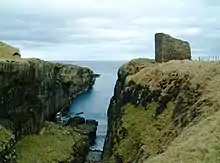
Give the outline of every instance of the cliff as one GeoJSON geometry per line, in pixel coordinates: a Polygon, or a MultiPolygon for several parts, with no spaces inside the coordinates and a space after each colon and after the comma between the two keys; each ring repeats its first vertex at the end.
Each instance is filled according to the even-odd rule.
{"type": "Polygon", "coordinates": [[[15,133],[16,139],[32,133],[38,133],[45,120],[50,120],[55,117],[56,113],[62,109],[68,107],[73,98],[77,95],[88,89],[91,85],[93,78],[92,76],[93,72],[89,69],[71,65],[66,65],[48,62],[37,59],[6,59],[0,60],[0,89],[1,87],[0,97],[1,101],[0,106],[0,124],[5,125],[11,129],[15,133]],[[5,124],[6,120],[8,124],[5,124]]]}
{"type": "Polygon", "coordinates": [[[108,131],[102,157],[104,163],[136,163],[140,162],[153,163],[173,163],[180,162],[184,163],[199,162],[219,162],[219,131],[218,126],[220,122],[219,117],[218,119],[220,102],[219,84],[220,80],[220,63],[216,62],[196,62],[188,60],[178,61],[171,61],[163,63],[156,63],[153,61],[145,59],[137,59],[131,61],[120,68],[118,72],[118,79],[115,86],[114,95],[111,100],[108,110],[108,131]]]}
{"type": "Polygon", "coordinates": [[[0,135],[1,139],[0,146],[0,162],[2,163],[6,162],[10,163],[15,162],[49,162],[83,162],[89,149],[89,136],[81,134],[87,131],[88,128],[75,131],[77,128],[63,127],[48,121],[53,121],[57,112],[64,110],[70,106],[70,104],[75,97],[91,88],[95,81],[95,74],[88,68],[71,65],[49,62],[38,59],[21,59],[18,49],[1,42],[0,45],[0,100],[0,135]],[[44,154],[47,153],[48,157],[44,154]]]}

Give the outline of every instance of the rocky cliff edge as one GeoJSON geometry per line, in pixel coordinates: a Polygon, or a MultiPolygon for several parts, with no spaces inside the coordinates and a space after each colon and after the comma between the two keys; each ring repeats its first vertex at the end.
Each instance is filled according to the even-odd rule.
{"type": "Polygon", "coordinates": [[[19,50],[3,43],[0,43],[0,111],[0,135],[1,139],[0,148],[0,163],[9,162],[31,162],[56,162],[63,161],[70,162],[74,160],[82,163],[86,152],[89,148],[89,142],[86,137],[74,131],[68,127],[64,127],[51,123],[44,122],[49,121],[55,118],[56,113],[70,106],[70,104],[75,97],[91,88],[94,83],[94,76],[93,71],[87,68],[78,66],[47,62],[39,59],[24,59],[20,58],[19,50]],[[41,155],[44,149],[45,149],[44,153],[51,153],[50,157],[44,157],[45,155],[41,155]],[[49,142],[53,143],[53,147],[51,144],[46,144],[49,142]],[[62,157],[58,154],[63,154],[62,157]],[[58,159],[56,155],[60,156],[58,159]],[[40,135],[39,133],[44,133],[40,135]],[[18,160],[16,154],[17,152],[18,160]]]}
{"type": "Polygon", "coordinates": [[[104,163],[137,163],[141,162],[152,163],[172,163],[180,162],[184,163],[199,162],[218,162],[220,157],[218,153],[219,141],[219,132],[218,125],[220,122],[218,117],[219,113],[220,103],[219,99],[220,95],[219,85],[220,81],[220,62],[198,62],[187,60],[179,61],[175,60],[164,63],[155,63],[154,61],[146,59],[137,59],[131,61],[120,68],[118,72],[118,78],[108,111],[108,132],[102,157],[104,163]]]}

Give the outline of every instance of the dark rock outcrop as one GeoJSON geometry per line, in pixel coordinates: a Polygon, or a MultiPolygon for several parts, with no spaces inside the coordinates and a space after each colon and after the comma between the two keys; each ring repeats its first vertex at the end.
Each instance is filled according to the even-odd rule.
{"type": "Polygon", "coordinates": [[[98,126],[98,121],[90,119],[86,119],[86,123],[87,125],[91,125],[98,126]]]}
{"type": "Polygon", "coordinates": [[[70,118],[67,122],[66,125],[66,126],[70,126],[74,128],[74,130],[83,135],[87,136],[88,138],[89,143],[91,146],[94,145],[96,137],[96,134],[98,123],[96,120],[86,119],[82,117],[78,116],[70,118]]]}
{"type": "Polygon", "coordinates": [[[166,62],[170,60],[178,60],[191,59],[191,54],[190,45],[187,41],[183,41],[179,39],[176,39],[167,34],[161,33],[156,33],[155,36],[155,61],[158,62],[166,62]]]}
{"type": "Polygon", "coordinates": [[[75,127],[77,126],[85,123],[85,118],[78,116],[71,118],[67,121],[66,125],[68,126],[75,127]]]}
{"type": "Polygon", "coordinates": [[[96,150],[93,150],[89,151],[89,152],[86,159],[85,163],[101,163],[101,157],[102,151],[96,150]]]}

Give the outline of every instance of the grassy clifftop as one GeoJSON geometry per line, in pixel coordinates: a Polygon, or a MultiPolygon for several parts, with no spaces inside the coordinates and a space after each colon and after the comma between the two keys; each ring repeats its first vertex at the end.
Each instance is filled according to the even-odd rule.
{"type": "Polygon", "coordinates": [[[217,127],[219,123],[218,119],[220,102],[220,63],[216,62],[198,62],[183,60],[185,61],[173,61],[158,64],[148,60],[141,59],[130,62],[122,67],[119,71],[119,77],[115,89],[115,93],[113,97],[108,111],[109,123],[108,137],[105,144],[105,150],[103,156],[104,162],[120,162],[124,163],[135,162],[157,163],[168,162],[181,162],[185,163],[192,162],[218,162],[219,158],[219,148],[217,143],[220,139],[217,127]],[[135,63],[142,63],[140,68],[137,69],[135,63]]]}
{"type": "Polygon", "coordinates": [[[9,58],[14,57],[12,58],[16,57],[19,58],[21,57],[18,55],[14,55],[14,53],[19,53],[19,49],[6,44],[0,41],[0,57],[3,58],[9,58]]]}

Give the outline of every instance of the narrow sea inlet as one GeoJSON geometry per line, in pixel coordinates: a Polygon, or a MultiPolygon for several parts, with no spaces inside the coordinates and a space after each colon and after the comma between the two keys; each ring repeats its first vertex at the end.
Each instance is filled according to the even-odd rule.
{"type": "Polygon", "coordinates": [[[120,66],[124,64],[126,62],[100,61],[84,61],[80,62],[67,62],[69,63],[81,66],[89,67],[90,68],[96,73],[100,74],[101,76],[97,79],[95,84],[93,88],[87,92],[79,96],[75,99],[73,101],[71,106],[70,107],[70,114],[72,114],[82,112],[84,113],[81,116],[87,119],[94,119],[98,122],[97,137],[95,145],[92,148],[92,150],[103,150],[103,147],[107,131],[107,111],[110,100],[113,94],[114,88],[115,83],[117,79],[117,72],[120,66]]]}

